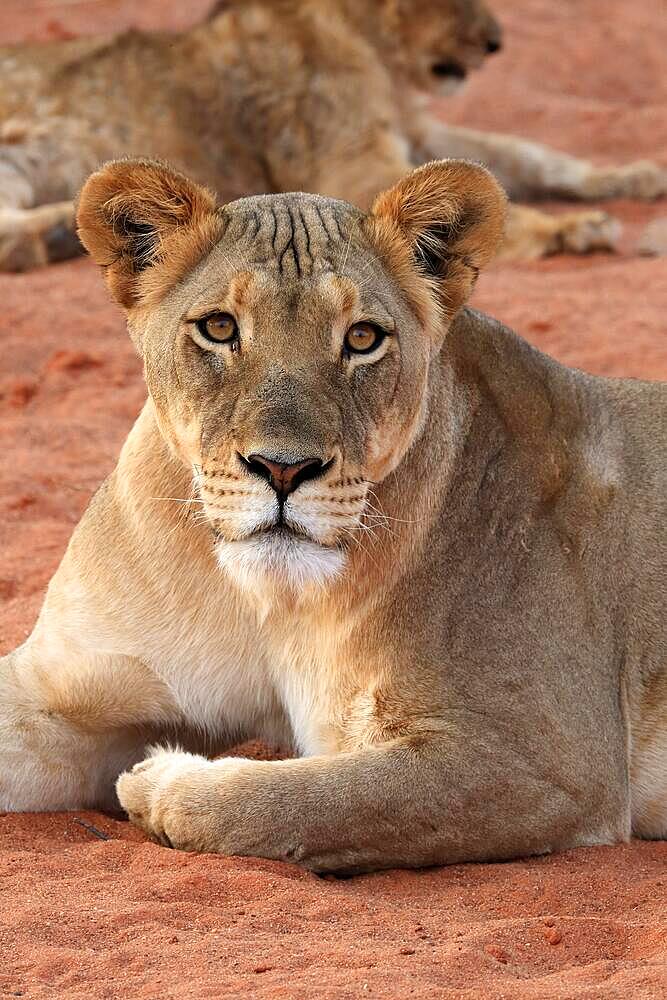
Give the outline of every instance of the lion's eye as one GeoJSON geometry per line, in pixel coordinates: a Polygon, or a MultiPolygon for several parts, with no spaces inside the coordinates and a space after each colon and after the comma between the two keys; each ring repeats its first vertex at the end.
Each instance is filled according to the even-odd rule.
{"type": "Polygon", "coordinates": [[[382,342],[386,335],[385,331],[370,323],[363,322],[353,325],[347,332],[344,341],[344,350],[350,354],[362,354],[369,353],[378,347],[382,342]]]}
{"type": "Polygon", "coordinates": [[[196,326],[200,333],[208,340],[215,343],[230,344],[236,341],[239,335],[239,331],[237,323],[233,316],[227,313],[214,313],[197,321],[196,326]]]}

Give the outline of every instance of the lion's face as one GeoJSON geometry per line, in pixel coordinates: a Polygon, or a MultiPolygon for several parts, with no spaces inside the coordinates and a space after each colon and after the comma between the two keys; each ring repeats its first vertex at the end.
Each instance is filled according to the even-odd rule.
{"type": "MultiPolygon", "coordinates": [[[[450,95],[460,87],[470,70],[479,67],[485,58],[501,49],[501,28],[483,0],[360,0],[353,4],[345,0],[330,3],[332,16],[351,18],[348,30],[352,32],[360,29],[371,44],[378,45],[384,58],[390,61],[397,72],[408,75],[410,83],[419,91],[438,96],[450,95]]],[[[265,6],[281,18],[298,20],[307,6],[302,0],[255,0],[255,6],[265,6]]],[[[213,18],[235,7],[245,9],[249,0],[218,0],[209,16],[213,18]]]]}
{"type": "Polygon", "coordinates": [[[242,199],[218,211],[205,191],[164,167],[142,161],[119,161],[93,176],[82,193],[79,214],[81,236],[106,271],[111,289],[128,309],[130,328],[144,356],[146,378],[162,435],[192,474],[193,500],[211,530],[219,560],[238,579],[251,583],[268,575],[297,586],[343,573],[348,552],[384,521],[378,491],[388,475],[400,476],[401,461],[418,436],[427,410],[429,373],[449,318],[467,296],[477,271],[476,260],[492,251],[502,229],[502,197],[494,181],[480,167],[452,164],[433,165],[416,172],[378,200],[368,217],[346,203],[299,193],[242,199]],[[481,206],[485,198],[493,212],[491,231],[481,206]],[[479,188],[474,205],[467,194],[471,184],[479,188]]]}
{"type": "Polygon", "coordinates": [[[344,203],[302,195],[279,195],[239,201],[224,209],[224,236],[198,268],[152,312],[141,332],[149,390],[156,401],[163,432],[192,470],[196,496],[215,536],[219,558],[239,569],[259,564],[312,577],[340,570],[345,551],[381,518],[373,488],[397,467],[420,428],[432,342],[400,289],[381,262],[361,227],[361,213],[344,203]]]}
{"type": "Polygon", "coordinates": [[[396,30],[399,37],[400,57],[407,64],[411,82],[417,90],[440,96],[446,96],[456,91],[462,84],[471,70],[479,67],[487,56],[498,51],[501,46],[501,28],[482,0],[400,0],[395,6],[396,30]]]}

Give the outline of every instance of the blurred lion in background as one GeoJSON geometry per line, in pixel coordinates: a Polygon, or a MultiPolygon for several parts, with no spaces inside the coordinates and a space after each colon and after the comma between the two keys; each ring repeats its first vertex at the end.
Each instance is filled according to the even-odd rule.
{"type": "MultiPolygon", "coordinates": [[[[648,161],[604,169],[524,140],[445,125],[428,113],[428,97],[452,93],[467,75],[501,47],[501,30],[482,0],[225,0],[215,5],[206,21],[181,34],[128,31],[114,36],[4,47],[0,58],[0,270],[24,270],[81,253],[74,225],[74,200],[86,176],[102,162],[125,154],[167,159],[217,191],[225,202],[254,192],[310,191],[368,206],[378,191],[392,185],[415,165],[435,158],[464,157],[486,163],[514,198],[561,197],[587,199],[627,196],[653,199],[667,191],[667,172],[648,161]]],[[[614,248],[619,225],[602,211],[581,211],[553,217],[530,208],[511,206],[503,251],[508,257],[535,257],[562,251],[580,252],[614,248]]]]}

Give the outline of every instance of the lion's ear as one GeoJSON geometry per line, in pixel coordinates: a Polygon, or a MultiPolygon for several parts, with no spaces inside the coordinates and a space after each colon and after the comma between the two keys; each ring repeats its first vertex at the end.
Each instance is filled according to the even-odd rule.
{"type": "Polygon", "coordinates": [[[469,297],[480,269],[494,256],[502,240],[507,199],[500,185],[484,167],[465,161],[433,161],[414,170],[390,189],[378,195],[366,220],[369,235],[385,258],[405,274],[407,265],[430,280],[445,319],[451,319],[469,297]]]}
{"type": "Polygon", "coordinates": [[[152,284],[145,280],[146,272],[158,265],[165,265],[168,272],[157,285],[164,288],[183,277],[215,242],[220,229],[215,200],[211,192],[164,164],[144,159],[128,159],[110,162],[89,177],[80,194],[77,213],[78,233],[83,244],[97,263],[104,269],[107,283],[114,297],[126,308],[132,308],[152,284]]]}

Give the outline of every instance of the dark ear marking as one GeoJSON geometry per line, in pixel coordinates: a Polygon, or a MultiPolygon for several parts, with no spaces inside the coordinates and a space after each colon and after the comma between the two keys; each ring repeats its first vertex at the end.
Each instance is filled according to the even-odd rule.
{"type": "Polygon", "coordinates": [[[372,207],[367,227],[372,239],[416,298],[422,302],[405,265],[407,254],[412,270],[429,279],[428,295],[441,311],[441,318],[451,319],[469,297],[480,269],[492,258],[502,239],[506,197],[497,182],[484,167],[464,161],[449,160],[430,163],[414,170],[390,189],[378,195],[372,207]]]}
{"type": "Polygon", "coordinates": [[[415,242],[413,253],[416,264],[420,271],[429,277],[436,278],[444,277],[446,273],[449,254],[447,248],[451,245],[454,227],[450,224],[444,223],[430,226],[419,234],[415,242]]]}
{"type": "Polygon", "coordinates": [[[456,244],[457,235],[468,225],[466,221],[456,224],[440,224],[430,227],[419,235],[416,241],[413,253],[415,262],[420,271],[428,277],[436,279],[446,279],[452,265],[455,261],[459,262],[473,273],[473,282],[479,276],[480,268],[474,264],[469,255],[458,253],[450,248],[456,244]]]}
{"type": "Polygon", "coordinates": [[[111,161],[88,178],[79,197],[77,220],[80,239],[95,260],[104,270],[107,283],[114,297],[126,308],[132,308],[141,297],[158,296],[188,273],[221,236],[225,223],[212,193],[161,162],[137,159],[111,161]]]}
{"type": "Polygon", "coordinates": [[[126,257],[134,273],[138,274],[158,262],[159,234],[153,225],[133,219],[129,214],[112,212],[110,220],[114,233],[122,239],[119,257],[126,257]]]}
{"type": "Polygon", "coordinates": [[[133,220],[130,216],[126,215],[112,220],[115,232],[119,235],[132,239],[155,235],[155,228],[145,223],[133,220]]]}

